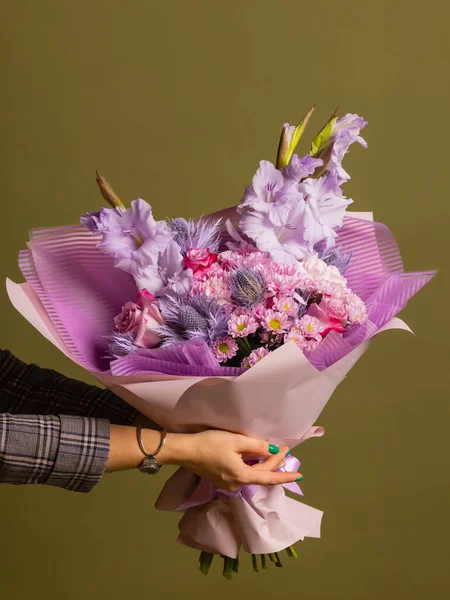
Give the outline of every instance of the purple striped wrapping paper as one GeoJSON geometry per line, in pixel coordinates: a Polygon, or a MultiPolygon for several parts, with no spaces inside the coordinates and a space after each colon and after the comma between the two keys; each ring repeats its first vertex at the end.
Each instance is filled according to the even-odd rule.
{"type": "MultiPolygon", "coordinates": [[[[145,372],[163,373],[174,376],[237,376],[243,371],[219,366],[206,345],[193,343],[177,345],[169,351],[164,348],[148,350],[144,349],[130,356],[110,362],[106,357],[106,339],[112,330],[114,316],[118,314],[123,304],[136,298],[137,289],[130,275],[114,267],[112,258],[96,248],[100,238],[78,225],[62,227],[33,230],[28,248],[19,254],[19,264],[25,278],[40,299],[58,333],[76,362],[92,372],[130,375],[145,372]]],[[[347,216],[338,233],[338,245],[345,251],[353,252],[352,264],[346,275],[349,287],[365,301],[370,319],[365,325],[352,328],[342,336],[332,331],[314,352],[307,357],[318,370],[323,370],[343,357],[364,340],[369,338],[404,308],[409,299],[435,275],[434,271],[405,273],[400,253],[392,233],[383,224],[347,216]]],[[[231,217],[237,226],[235,208],[213,214],[208,218],[231,217]]]]}

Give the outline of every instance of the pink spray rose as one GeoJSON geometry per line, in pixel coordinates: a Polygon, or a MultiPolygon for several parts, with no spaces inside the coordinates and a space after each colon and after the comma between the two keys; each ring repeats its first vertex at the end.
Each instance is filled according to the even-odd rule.
{"type": "Polygon", "coordinates": [[[156,298],[146,290],[140,290],[137,303],[133,302],[128,302],[123,306],[120,314],[115,317],[114,322],[116,329],[121,333],[131,333],[135,335],[134,343],[137,347],[150,348],[157,346],[162,339],[152,330],[163,323],[163,320],[159,310],[154,302],[156,298]]]}
{"type": "Polygon", "coordinates": [[[190,268],[195,274],[199,275],[217,261],[218,255],[214,253],[210,253],[208,249],[198,248],[190,248],[184,257],[184,261],[186,268],[190,268]]]}

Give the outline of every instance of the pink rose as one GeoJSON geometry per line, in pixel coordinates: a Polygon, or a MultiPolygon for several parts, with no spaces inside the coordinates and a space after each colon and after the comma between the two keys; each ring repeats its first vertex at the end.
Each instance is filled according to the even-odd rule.
{"type": "Polygon", "coordinates": [[[199,275],[210,267],[214,263],[217,261],[218,255],[214,253],[210,253],[208,249],[198,248],[191,248],[186,254],[184,258],[184,262],[186,267],[191,269],[195,274],[199,275]]]}
{"type": "Polygon", "coordinates": [[[123,306],[120,314],[115,317],[114,322],[116,329],[121,333],[131,333],[135,335],[134,344],[140,347],[149,348],[157,346],[161,340],[157,333],[153,329],[163,323],[163,320],[159,310],[154,302],[154,296],[145,290],[141,290],[139,294],[138,302],[128,302],[123,306]]]}

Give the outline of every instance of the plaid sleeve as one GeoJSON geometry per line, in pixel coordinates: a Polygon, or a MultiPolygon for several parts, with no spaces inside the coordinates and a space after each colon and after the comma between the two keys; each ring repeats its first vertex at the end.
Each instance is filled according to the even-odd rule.
{"type": "Polygon", "coordinates": [[[58,486],[72,491],[89,492],[102,477],[109,454],[110,425],[107,420],[73,416],[60,416],[14,415],[0,412],[0,483],[21,484],[44,484],[58,486]]]}
{"type": "Polygon", "coordinates": [[[110,423],[122,425],[132,424],[138,412],[110,391],[69,378],[53,370],[41,368],[33,364],[25,364],[6,350],[0,350],[0,412],[6,412],[14,414],[43,415],[56,415],[61,414],[83,416],[93,418],[107,419],[110,423]]]}

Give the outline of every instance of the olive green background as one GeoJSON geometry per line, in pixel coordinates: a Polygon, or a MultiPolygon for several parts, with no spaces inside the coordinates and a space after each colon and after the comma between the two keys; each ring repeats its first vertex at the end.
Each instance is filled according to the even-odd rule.
{"type": "MultiPolygon", "coordinates": [[[[109,179],[125,202],[140,196],[152,203],[156,216],[197,215],[237,203],[261,159],[274,159],[282,123],[296,123],[314,102],[319,105],[308,133],[313,136],[335,107],[367,117],[369,150],[354,146],[345,163],[353,178],[346,188],[356,210],[371,210],[394,231],[408,270],[440,268],[438,276],[410,303],[403,315],[417,336],[392,331],[380,336],[333,397],[319,421],[328,431],[322,440],[312,440],[296,451],[303,464],[305,501],[325,511],[321,540],[308,540],[298,546],[300,559],[255,577],[248,562],[231,584],[222,579],[217,563],[207,579],[197,572],[197,553],[175,543],[178,515],[155,512],[153,505],[166,475],[148,479],[135,472],[107,476],[91,494],[81,495],[54,488],[1,486],[0,491],[0,597],[10,600],[35,599],[209,598],[245,598],[300,597],[310,599],[409,599],[445,596],[449,585],[449,373],[448,260],[449,192],[449,3],[442,1],[351,0],[314,2],[263,0],[194,1],[4,0],[0,3],[2,80],[1,107],[1,277],[21,281],[16,254],[26,243],[29,228],[77,222],[80,214],[102,205],[94,180],[95,167],[109,179]]],[[[1,344],[22,358],[85,380],[87,375],[58,352],[16,313],[2,290],[0,320],[1,344]]]]}

